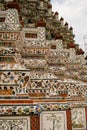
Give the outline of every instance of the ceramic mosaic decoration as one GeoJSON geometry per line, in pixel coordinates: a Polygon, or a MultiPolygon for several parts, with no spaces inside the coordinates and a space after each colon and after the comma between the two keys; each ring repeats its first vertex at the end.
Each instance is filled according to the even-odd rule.
{"type": "Polygon", "coordinates": [[[44,130],[66,130],[67,127],[66,126],[67,122],[66,124],[66,112],[62,111],[60,112],[43,112],[41,115],[41,128],[39,129],[44,130]]]}
{"type": "Polygon", "coordinates": [[[73,109],[72,110],[72,126],[73,130],[75,129],[79,129],[77,130],[82,129],[86,129],[86,123],[85,110],[86,109],[82,108],[77,109],[79,108],[75,108],[73,109]]]}
{"type": "Polygon", "coordinates": [[[87,75],[87,57],[84,57],[84,51],[76,44],[74,39],[73,28],[68,26],[68,22],[64,23],[64,19],[62,17],[59,19],[59,12],[53,12],[51,2],[50,0],[1,0],[0,3],[0,130],[86,130],[87,128],[87,75]]]}
{"type": "Polygon", "coordinates": [[[22,118],[17,117],[11,118],[13,117],[3,118],[3,116],[0,120],[0,129],[3,130],[30,130],[29,126],[30,128],[29,122],[30,124],[30,122],[29,118],[25,117],[20,117],[22,118]]]}

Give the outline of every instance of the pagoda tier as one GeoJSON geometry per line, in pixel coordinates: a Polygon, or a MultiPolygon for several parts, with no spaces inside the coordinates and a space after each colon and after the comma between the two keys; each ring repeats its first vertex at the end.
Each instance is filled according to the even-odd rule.
{"type": "Polygon", "coordinates": [[[72,27],[68,28],[68,23],[64,23],[64,19],[62,17],[59,19],[59,12],[52,13],[52,6],[50,0],[7,0],[0,3],[0,65],[0,130],[78,130],[87,130],[87,62],[87,58],[84,58],[84,51],[75,43],[74,38],[73,29],[72,27]]]}

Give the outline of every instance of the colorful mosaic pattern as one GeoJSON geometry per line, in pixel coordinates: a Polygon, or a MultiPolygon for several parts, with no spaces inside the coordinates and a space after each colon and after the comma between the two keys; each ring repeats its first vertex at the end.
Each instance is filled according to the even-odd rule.
{"type": "Polygon", "coordinates": [[[64,20],[62,17],[59,21],[57,12],[53,13],[52,10],[52,6],[50,0],[1,0],[0,5],[0,130],[62,130],[82,130],[86,129],[87,115],[87,109],[85,109],[87,106],[86,97],[87,99],[87,57],[84,59],[84,51],[75,43],[74,38],[73,29],[72,27],[68,28],[68,24],[66,22],[64,25],[64,20]]]}
{"type": "Polygon", "coordinates": [[[7,16],[5,22],[6,23],[12,23],[10,24],[14,23],[12,24],[17,23],[15,24],[19,23],[18,13],[16,9],[8,9],[7,12],[7,16]]]}
{"type": "Polygon", "coordinates": [[[70,109],[66,111],[67,119],[67,130],[72,130],[72,126],[71,117],[71,110],[70,109]]]}
{"type": "MultiPolygon", "coordinates": [[[[3,116],[8,115],[30,115],[39,114],[45,111],[60,111],[58,110],[62,111],[66,110],[65,111],[74,109],[75,108],[80,109],[80,106],[86,107],[87,105],[86,103],[76,103],[78,104],[75,103],[71,104],[73,103],[68,104],[70,103],[60,103],[62,104],[58,103],[49,103],[48,105],[48,103],[37,105],[39,104],[33,105],[27,105],[29,104],[25,105],[25,102],[23,107],[23,105],[17,106],[19,105],[11,106],[13,105],[5,106],[0,106],[0,115],[5,115],[3,116]]],[[[22,101],[24,101],[23,99],[22,101]]]]}
{"type": "Polygon", "coordinates": [[[13,117],[15,118],[9,117],[0,117],[0,129],[3,130],[30,130],[30,117],[13,117]]]}
{"type": "Polygon", "coordinates": [[[74,108],[74,110],[73,108],[71,112],[72,118],[72,130],[77,130],[75,129],[81,130],[82,129],[86,129],[86,119],[85,112],[85,108],[81,108],[77,109],[79,108],[74,108]]]}
{"type": "Polygon", "coordinates": [[[35,116],[31,116],[31,130],[40,130],[40,116],[34,115],[35,116]]]}
{"type": "Polygon", "coordinates": [[[40,130],[67,130],[66,117],[66,112],[62,111],[60,112],[56,112],[52,111],[54,112],[43,112],[40,117],[40,122],[41,122],[40,126],[40,130]]]}

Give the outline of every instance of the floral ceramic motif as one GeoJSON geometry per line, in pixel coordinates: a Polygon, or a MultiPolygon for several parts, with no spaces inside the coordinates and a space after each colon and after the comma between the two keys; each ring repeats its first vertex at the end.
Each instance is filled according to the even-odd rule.
{"type": "Polygon", "coordinates": [[[75,129],[76,130],[76,129],[81,130],[82,129],[86,129],[86,122],[85,113],[85,109],[83,108],[76,108],[72,109],[72,113],[71,111],[72,115],[72,126],[73,130],[75,129]]]}
{"type": "Polygon", "coordinates": [[[32,113],[33,114],[39,114],[44,112],[45,111],[59,111],[60,110],[65,111],[69,109],[74,109],[75,108],[79,109],[80,107],[81,106],[86,107],[87,105],[87,103],[86,105],[83,101],[83,104],[79,103],[80,104],[68,104],[70,103],[66,104],[68,103],[64,104],[65,103],[61,104],[53,104],[55,103],[51,104],[46,104],[46,103],[41,105],[35,104],[37,105],[28,106],[30,105],[21,106],[23,105],[19,106],[0,106],[0,113],[1,117],[3,115],[15,115],[13,114],[18,115],[28,115],[32,113]]]}
{"type": "Polygon", "coordinates": [[[15,118],[9,117],[5,117],[7,118],[3,117],[1,118],[0,119],[0,130],[30,130],[29,126],[28,123],[29,125],[29,120],[30,120],[28,116],[28,118],[24,117],[13,117],[15,118]]]}
{"type": "Polygon", "coordinates": [[[53,111],[49,112],[43,112],[41,115],[41,125],[40,130],[67,130],[66,125],[67,127],[66,120],[66,112],[65,111],[57,112],[59,111],[56,112],[53,111]],[[44,121],[44,126],[43,124],[44,121]]]}

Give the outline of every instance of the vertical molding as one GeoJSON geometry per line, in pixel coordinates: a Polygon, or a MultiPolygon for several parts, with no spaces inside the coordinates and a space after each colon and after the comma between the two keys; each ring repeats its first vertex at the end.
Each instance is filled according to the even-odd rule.
{"type": "Polygon", "coordinates": [[[66,112],[67,124],[67,130],[72,130],[72,126],[71,117],[71,110],[67,110],[66,112]]]}
{"type": "Polygon", "coordinates": [[[85,109],[85,113],[86,121],[86,130],[87,128],[87,106],[85,109]]]}
{"type": "Polygon", "coordinates": [[[32,116],[30,116],[31,128],[31,130],[40,130],[40,116],[36,115],[32,116]]]}

